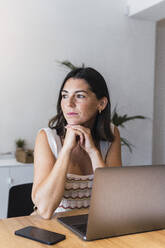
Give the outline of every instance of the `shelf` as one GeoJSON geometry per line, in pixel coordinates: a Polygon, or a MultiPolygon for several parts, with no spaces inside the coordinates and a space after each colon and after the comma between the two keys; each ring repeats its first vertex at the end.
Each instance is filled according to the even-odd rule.
{"type": "Polygon", "coordinates": [[[18,162],[15,158],[0,158],[0,167],[6,167],[10,166],[8,167],[15,166],[33,166],[33,164],[31,163],[22,163],[18,162]]]}

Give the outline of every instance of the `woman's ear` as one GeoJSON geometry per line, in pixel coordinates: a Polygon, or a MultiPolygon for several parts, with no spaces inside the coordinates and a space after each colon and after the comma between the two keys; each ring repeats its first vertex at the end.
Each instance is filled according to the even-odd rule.
{"type": "Polygon", "coordinates": [[[104,97],[99,100],[99,104],[98,108],[99,112],[102,112],[106,107],[108,102],[107,97],[104,97]]]}

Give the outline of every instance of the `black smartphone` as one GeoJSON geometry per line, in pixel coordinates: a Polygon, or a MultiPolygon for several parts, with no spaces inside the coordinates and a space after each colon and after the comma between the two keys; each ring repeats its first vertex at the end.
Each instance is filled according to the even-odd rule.
{"type": "Polygon", "coordinates": [[[15,235],[17,235],[30,239],[49,245],[54,244],[65,239],[65,235],[50,231],[33,226],[27,226],[27,227],[20,229],[16,231],[15,230],[15,235]]]}

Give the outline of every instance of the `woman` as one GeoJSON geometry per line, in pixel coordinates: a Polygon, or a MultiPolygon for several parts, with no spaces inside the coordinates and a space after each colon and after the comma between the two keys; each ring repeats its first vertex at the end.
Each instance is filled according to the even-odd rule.
{"type": "Polygon", "coordinates": [[[118,129],[114,125],[110,124],[110,101],[107,87],[104,79],[99,72],[91,68],[79,68],[70,72],[66,77],[61,87],[57,107],[57,114],[49,123],[49,128],[42,129],[37,135],[34,154],[34,180],[32,194],[32,198],[37,210],[37,213],[46,219],[50,219],[54,212],[65,211],[77,208],[85,208],[89,206],[94,170],[98,167],[113,166],[121,166],[121,154],[120,137],[118,129]]]}

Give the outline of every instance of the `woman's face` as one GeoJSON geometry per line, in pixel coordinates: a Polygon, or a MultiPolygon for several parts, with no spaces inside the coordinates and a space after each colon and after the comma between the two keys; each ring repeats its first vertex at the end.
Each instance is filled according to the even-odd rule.
{"type": "Polygon", "coordinates": [[[93,125],[94,121],[99,109],[101,108],[101,101],[103,100],[98,100],[95,94],[90,89],[88,83],[83,79],[79,79],[71,78],[66,81],[66,82],[61,93],[62,94],[61,105],[62,110],[65,118],[68,124],[77,125],[82,125],[90,127],[93,125]]]}

